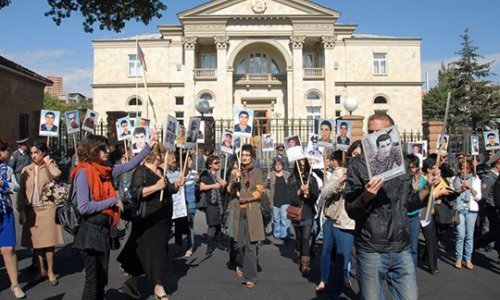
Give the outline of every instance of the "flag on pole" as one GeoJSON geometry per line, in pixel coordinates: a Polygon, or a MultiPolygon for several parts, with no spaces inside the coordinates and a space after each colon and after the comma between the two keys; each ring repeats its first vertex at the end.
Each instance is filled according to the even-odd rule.
{"type": "Polygon", "coordinates": [[[137,45],[137,50],[138,56],[139,58],[144,71],[147,71],[146,61],[145,60],[145,56],[143,51],[138,42],[137,45]]]}

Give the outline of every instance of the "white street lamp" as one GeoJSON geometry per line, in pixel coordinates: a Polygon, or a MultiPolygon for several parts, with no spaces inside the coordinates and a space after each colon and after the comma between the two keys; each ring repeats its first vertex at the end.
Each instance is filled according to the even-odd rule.
{"type": "Polygon", "coordinates": [[[348,111],[349,111],[350,115],[352,115],[352,112],[357,109],[358,105],[358,101],[354,98],[348,98],[346,99],[345,99],[343,104],[345,109],[348,111]]]}

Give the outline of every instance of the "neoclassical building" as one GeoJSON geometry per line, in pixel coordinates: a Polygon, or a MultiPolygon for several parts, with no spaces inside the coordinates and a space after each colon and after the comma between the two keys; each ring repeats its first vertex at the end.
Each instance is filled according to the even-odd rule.
{"type": "Polygon", "coordinates": [[[108,122],[127,114],[153,117],[152,105],[161,124],[169,113],[182,121],[198,114],[195,108],[198,99],[206,98],[213,108],[212,115],[217,119],[230,119],[235,108],[247,108],[255,111],[255,117],[260,119],[275,118],[288,119],[305,118],[313,119],[321,117],[334,118],[348,113],[343,106],[344,99],[353,98],[360,104],[353,114],[367,117],[375,111],[389,112],[401,129],[421,129],[422,92],[420,51],[421,39],[415,38],[380,36],[356,33],[357,24],[339,24],[340,12],[303,0],[214,0],[178,14],[180,25],[158,25],[158,33],[136,37],[147,63],[145,71],[138,56],[135,37],[120,39],[93,41],[94,55],[93,95],[94,107],[108,122]],[[146,81],[151,102],[147,97],[144,81],[146,81]]]}

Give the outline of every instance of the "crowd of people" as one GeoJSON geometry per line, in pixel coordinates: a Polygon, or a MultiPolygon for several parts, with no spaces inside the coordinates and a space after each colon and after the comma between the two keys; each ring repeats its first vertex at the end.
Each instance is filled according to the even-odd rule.
{"type": "MultiPolygon", "coordinates": [[[[154,285],[152,293],[156,299],[169,299],[162,283],[168,276],[169,240],[173,235],[176,247],[187,258],[197,251],[194,223],[195,214],[204,213],[207,227],[205,256],[210,257],[217,248],[228,248],[230,264],[247,289],[257,287],[258,251],[266,237],[266,226],[276,242],[294,243],[295,261],[302,276],[307,277],[311,274],[311,260],[320,259],[320,280],[314,289],[318,293],[328,293],[330,299],[339,299],[343,290],[351,288],[350,273],[355,275],[363,299],[384,299],[384,280],[393,299],[418,299],[416,274],[419,258],[423,258],[430,274],[439,275],[438,257],[445,233],[453,233],[455,268],[474,269],[473,254],[478,247],[500,250],[500,214],[500,152],[489,151],[481,164],[461,153],[457,166],[447,163],[447,152],[433,153],[421,162],[421,157],[411,154],[405,156],[406,173],[388,180],[375,176],[370,179],[361,141],[352,141],[347,151],[337,150],[325,155],[324,169],[315,169],[307,157],[289,163],[283,145],[278,145],[268,173],[264,172],[255,164],[256,148],[248,144],[243,145],[239,153],[226,157],[216,150],[201,157],[181,151],[170,152],[157,141],[157,133],[152,128],[149,140],[138,154],[129,159],[128,150],[122,145],[112,147],[104,136],[88,135],[77,145],[75,165],[69,176],[80,216],[80,225],[72,246],[79,250],[84,258],[85,276],[82,299],[104,299],[111,250],[117,248],[112,242],[126,204],[136,198],[140,204],[139,213],[131,221],[131,230],[117,259],[124,273],[128,275],[121,291],[134,299],[142,299],[138,279],[145,275],[154,285]],[[184,216],[174,218],[174,201],[182,196],[187,210],[184,216]],[[423,255],[418,253],[420,231],[424,236],[425,250],[423,255]],[[266,203],[270,203],[271,223],[266,217],[266,203]],[[317,244],[322,244],[321,255],[314,256],[317,244]],[[430,217],[426,216],[426,207],[431,201],[430,217]]],[[[0,139],[0,247],[10,281],[12,293],[17,299],[26,297],[18,282],[14,209],[18,210],[22,233],[21,246],[33,249],[34,264],[38,267],[37,281],[45,280],[52,285],[58,285],[58,280],[53,268],[55,247],[63,244],[61,225],[56,223],[57,202],[47,196],[46,186],[61,176],[61,170],[48,154],[47,145],[37,141],[28,147],[27,140],[18,141],[18,149],[12,154],[11,146],[0,139]],[[15,192],[17,201],[13,204],[11,197],[15,192]]],[[[389,115],[375,114],[368,119],[368,133],[377,132],[395,124],[389,115]]]]}

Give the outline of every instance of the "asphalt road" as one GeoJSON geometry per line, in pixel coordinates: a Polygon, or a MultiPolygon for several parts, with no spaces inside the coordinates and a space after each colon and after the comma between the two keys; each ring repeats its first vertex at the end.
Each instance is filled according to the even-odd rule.
{"type": "MultiPolygon", "coordinates": [[[[259,260],[260,270],[256,289],[246,289],[228,266],[228,253],[218,249],[211,258],[205,258],[204,254],[206,249],[203,234],[206,230],[204,215],[198,212],[195,222],[196,239],[199,246],[191,258],[175,255],[175,251],[184,254],[185,249],[179,251],[171,244],[169,255],[171,259],[169,267],[169,277],[165,283],[165,287],[170,299],[328,299],[325,295],[315,296],[314,288],[319,279],[319,267],[320,247],[317,247],[311,276],[307,279],[301,276],[293,259],[293,242],[285,244],[281,241],[276,241],[270,236],[259,249],[259,260]]],[[[425,267],[419,266],[417,273],[420,299],[500,299],[500,265],[497,260],[496,253],[490,252],[486,253],[482,252],[475,253],[473,260],[476,267],[472,270],[457,270],[453,268],[452,248],[448,247],[445,252],[442,248],[439,262],[440,276],[434,276],[425,271],[425,267]]],[[[31,263],[30,252],[22,247],[17,250],[19,262],[20,282],[29,299],[80,299],[84,281],[83,261],[77,252],[71,249],[72,237],[65,235],[66,246],[56,248],[55,271],[60,282],[58,286],[52,287],[47,282],[33,283],[36,274],[28,272],[27,268],[31,263]]],[[[109,283],[106,294],[106,299],[130,299],[121,293],[121,286],[126,278],[115,259],[120,251],[112,251],[110,266],[109,283]]],[[[2,260],[0,264],[0,299],[14,299],[10,291],[8,278],[2,260]]],[[[139,283],[142,294],[153,299],[152,290],[153,284],[145,279],[139,283]]],[[[344,292],[345,299],[357,299],[359,291],[356,281],[351,277],[352,289],[344,292]]],[[[17,227],[17,233],[19,242],[21,229],[17,227]]]]}

